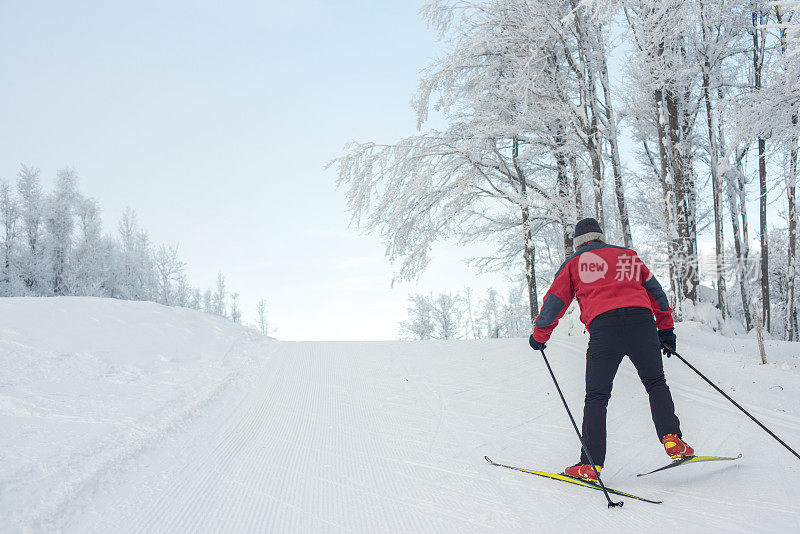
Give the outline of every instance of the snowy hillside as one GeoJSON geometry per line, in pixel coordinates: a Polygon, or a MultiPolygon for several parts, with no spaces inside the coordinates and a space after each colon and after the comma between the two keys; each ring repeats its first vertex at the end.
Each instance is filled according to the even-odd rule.
{"type": "Polygon", "coordinates": [[[23,530],[47,531],[61,525],[106,486],[115,484],[117,476],[137,466],[134,461],[143,451],[173,435],[231,385],[239,383],[259,353],[251,349],[264,339],[253,331],[216,316],[149,303],[89,298],[68,297],[47,299],[31,298],[0,298],[0,435],[0,532],[23,530]]]}
{"type": "MultiPolygon", "coordinates": [[[[558,470],[578,460],[576,438],[541,359],[522,340],[314,343],[273,342],[229,322],[195,312],[140,303],[71,298],[67,299],[0,299],[0,428],[0,532],[149,532],[586,532],[799,532],[797,493],[800,463],[674,358],[664,362],[686,438],[702,454],[744,455],[738,463],[693,465],[639,479],[634,475],[667,461],[653,430],[644,391],[629,361],[620,368],[609,409],[609,452],[603,478],[609,486],[665,502],[659,506],[627,499],[623,509],[608,510],[599,492],[487,465],[483,458],[543,470],[558,470]]],[[[769,365],[761,366],[754,340],[723,338],[694,323],[677,325],[679,351],[794,447],[800,447],[800,355],[796,344],[773,341],[768,344],[769,365]]],[[[580,415],[586,336],[560,337],[558,330],[548,346],[548,355],[575,414],[580,415]]]]}

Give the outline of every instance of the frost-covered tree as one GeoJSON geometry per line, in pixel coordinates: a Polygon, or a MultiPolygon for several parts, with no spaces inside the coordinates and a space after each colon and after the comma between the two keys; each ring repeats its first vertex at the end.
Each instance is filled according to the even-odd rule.
{"type": "Polygon", "coordinates": [[[497,290],[489,289],[484,298],[475,299],[473,291],[468,286],[456,294],[440,293],[435,298],[433,294],[426,295],[414,294],[409,296],[408,320],[400,323],[401,337],[416,339],[449,339],[466,337],[471,338],[527,337],[530,333],[528,307],[524,283],[509,291],[506,299],[497,290]],[[468,309],[473,310],[475,324],[470,324],[468,309]]]}
{"type": "Polygon", "coordinates": [[[2,242],[0,252],[0,296],[12,296],[17,292],[16,283],[18,279],[17,264],[19,209],[15,199],[13,198],[10,184],[6,181],[0,181],[0,229],[2,242]]]}
{"type": "MultiPolygon", "coordinates": [[[[798,40],[797,2],[771,2],[764,0],[752,0],[744,3],[748,21],[745,26],[748,42],[744,50],[744,61],[738,70],[744,73],[738,91],[734,91],[736,111],[731,122],[732,134],[738,145],[728,149],[735,162],[735,171],[727,174],[739,179],[730,189],[731,209],[741,213],[743,240],[741,247],[735,234],[734,239],[740,260],[748,261],[757,256],[760,262],[760,295],[763,325],[770,331],[784,331],[788,339],[797,339],[790,314],[795,297],[797,222],[796,204],[797,140],[797,113],[800,90],[798,83],[800,56],[796,53],[798,40]],[[785,192],[787,231],[794,237],[787,239],[787,250],[775,253],[787,262],[787,271],[795,273],[788,281],[787,292],[776,301],[779,292],[772,291],[773,273],[784,268],[773,264],[772,242],[767,224],[767,207],[778,199],[769,197],[774,192],[785,192]],[[757,255],[750,254],[747,248],[746,204],[744,199],[747,184],[756,178],[758,183],[759,249],[757,255]],[[756,161],[757,171],[755,176],[749,176],[742,163],[752,151],[756,161]],[[772,314],[773,306],[782,309],[779,315],[772,314]]],[[[742,298],[752,298],[755,294],[745,295],[747,289],[740,281],[742,298]]],[[[732,218],[734,233],[738,231],[739,221],[732,218]]]]}
{"type": "Polygon", "coordinates": [[[262,334],[267,335],[269,334],[269,324],[267,314],[267,307],[265,299],[260,299],[257,305],[256,325],[258,329],[262,334]]]}
{"type": "Polygon", "coordinates": [[[425,295],[416,294],[408,296],[412,306],[408,308],[409,321],[400,323],[401,336],[413,339],[455,339],[463,337],[464,324],[462,318],[461,297],[441,292],[436,298],[433,294],[425,295]]]}
{"type": "MultiPolygon", "coordinates": [[[[65,296],[74,295],[157,301],[167,305],[186,306],[224,315],[226,292],[223,284],[214,296],[209,289],[205,304],[200,290],[191,287],[184,271],[185,264],[178,256],[178,246],[153,246],[145,231],[139,228],[135,212],[131,208],[125,211],[119,223],[117,237],[104,235],[99,204],[93,199],[84,197],[77,189],[77,175],[71,170],[58,171],[54,189],[47,193],[43,192],[38,169],[23,165],[19,172],[15,192],[7,181],[0,181],[0,296],[65,296]]],[[[238,321],[242,318],[236,304],[234,318],[238,321]]]]}
{"type": "Polygon", "coordinates": [[[213,313],[222,317],[227,317],[227,290],[224,276],[220,271],[217,278],[216,287],[213,293],[211,305],[213,313]]]}
{"type": "Polygon", "coordinates": [[[231,320],[235,323],[241,323],[241,311],[239,307],[239,292],[234,292],[231,296],[231,303],[230,316],[231,320]]]}
{"type": "Polygon", "coordinates": [[[599,6],[576,0],[490,0],[466,3],[452,0],[439,0],[426,3],[421,12],[446,44],[446,53],[425,70],[413,101],[421,133],[392,144],[364,143],[350,145],[348,154],[334,161],[356,223],[368,230],[379,232],[386,241],[389,259],[400,262],[398,279],[413,279],[426,267],[432,245],[439,239],[455,239],[467,244],[481,239],[496,247],[495,253],[472,260],[480,268],[524,273],[531,321],[538,313],[537,262],[539,245],[553,250],[554,227],[560,231],[560,251],[545,261],[559,263],[572,253],[572,230],[577,219],[591,215],[603,222],[608,236],[630,247],[633,241],[625,188],[627,170],[620,159],[619,132],[608,65],[616,4],[599,6]],[[423,130],[431,110],[441,113],[447,121],[447,128],[423,130]],[[606,166],[613,175],[613,198],[617,210],[607,209],[606,166]],[[588,184],[593,202],[585,203],[584,184],[588,184]]]}
{"type": "Polygon", "coordinates": [[[797,225],[796,190],[798,166],[798,139],[800,132],[798,117],[800,110],[800,1],[775,3],[775,15],[779,27],[780,59],[778,63],[778,73],[768,85],[768,90],[774,94],[773,100],[785,114],[778,126],[780,137],[785,147],[785,156],[788,161],[785,166],[787,205],[787,244],[786,294],[783,300],[785,339],[794,340],[799,339],[797,316],[797,293],[796,289],[798,252],[797,247],[798,236],[797,225]]]}
{"type": "Polygon", "coordinates": [[[149,238],[146,232],[139,228],[136,213],[128,207],[123,214],[118,226],[121,248],[118,259],[115,297],[131,300],[149,300],[154,297],[155,279],[149,238]]]}
{"type": "Polygon", "coordinates": [[[627,67],[629,92],[635,93],[635,104],[626,111],[640,130],[640,138],[646,139],[658,148],[657,156],[646,146],[648,157],[661,184],[660,196],[664,204],[663,234],[669,243],[670,272],[671,286],[679,312],[682,299],[696,302],[699,283],[699,270],[697,248],[697,208],[695,132],[700,103],[698,88],[700,84],[700,67],[695,58],[696,28],[693,2],[641,0],[623,1],[623,9],[634,47],[627,67]],[[649,138],[648,133],[654,134],[655,139],[649,138]]]}
{"type": "Polygon", "coordinates": [[[400,323],[399,328],[401,337],[409,339],[414,339],[421,340],[432,339],[435,331],[433,316],[433,301],[432,297],[418,294],[408,296],[411,304],[407,309],[409,320],[400,323]]]}
{"type": "Polygon", "coordinates": [[[790,332],[796,332],[798,328],[798,304],[796,300],[789,303],[789,292],[791,291],[792,281],[787,268],[789,264],[787,254],[789,247],[787,246],[788,228],[774,228],[769,235],[769,247],[771,258],[770,282],[772,302],[774,305],[775,317],[785,318],[785,321],[777,321],[773,323],[773,334],[788,339],[790,332]]]}
{"type": "Polygon", "coordinates": [[[46,295],[48,289],[44,237],[44,202],[38,168],[23,165],[18,175],[17,188],[19,199],[19,208],[21,220],[21,230],[23,242],[20,253],[20,262],[19,269],[25,288],[25,295],[46,295]]]}
{"type": "Polygon", "coordinates": [[[440,293],[432,302],[432,319],[435,329],[433,336],[436,339],[454,339],[462,337],[463,323],[462,318],[462,312],[458,298],[446,293],[440,293]]]}
{"type": "Polygon", "coordinates": [[[729,2],[699,2],[699,23],[701,31],[694,46],[701,67],[702,85],[702,96],[705,103],[705,126],[708,142],[706,148],[709,158],[708,162],[711,181],[714,215],[715,257],[715,266],[717,277],[717,304],[724,320],[728,312],[727,289],[725,278],[723,191],[721,175],[728,164],[725,160],[724,135],[720,105],[728,85],[732,85],[735,81],[726,79],[724,69],[729,59],[737,55],[743,35],[743,17],[741,2],[736,0],[729,2]]]}
{"type": "MultiPolygon", "coordinates": [[[[766,143],[765,135],[761,134],[758,138],[759,198],[759,226],[760,242],[762,305],[763,322],[767,331],[771,331],[771,313],[769,279],[769,265],[767,215],[767,166],[766,143]]],[[[754,93],[759,94],[763,87],[763,77],[766,43],[766,25],[769,21],[770,13],[763,0],[755,0],[752,4],[752,25],[751,30],[753,38],[753,65],[754,93]]]]}
{"type": "MultiPolygon", "coordinates": [[[[158,248],[154,258],[154,266],[157,274],[158,294],[158,300],[161,304],[168,305],[173,305],[177,304],[178,296],[177,297],[178,285],[182,278],[185,263],[178,258],[178,245],[167,247],[163,245],[158,248]]],[[[185,302],[185,278],[184,285],[181,289],[183,293],[180,298],[185,302]]]]}
{"type": "Polygon", "coordinates": [[[203,303],[203,298],[201,292],[199,288],[195,288],[191,290],[187,307],[193,309],[198,310],[202,309],[203,303]]]}
{"type": "Polygon", "coordinates": [[[476,315],[475,306],[473,303],[473,295],[471,287],[465,287],[460,293],[458,297],[461,301],[461,306],[464,311],[464,320],[467,337],[476,338],[480,338],[476,315]]]}
{"type": "MultiPolygon", "coordinates": [[[[423,7],[423,13],[448,45],[448,52],[425,71],[414,103],[421,128],[432,108],[446,115],[450,126],[443,130],[432,129],[390,145],[371,143],[354,144],[347,155],[335,161],[341,186],[348,186],[348,201],[356,223],[385,237],[389,259],[401,261],[398,279],[413,279],[428,265],[430,249],[437,240],[454,238],[466,243],[479,239],[499,244],[498,253],[477,263],[481,268],[518,269],[522,263],[528,290],[531,320],[538,314],[535,237],[542,228],[556,223],[564,228],[565,255],[571,246],[570,229],[577,217],[573,189],[581,187],[568,181],[568,161],[578,162],[571,147],[581,140],[593,148],[595,177],[599,172],[598,118],[593,115],[590,123],[580,122],[585,111],[574,112],[568,96],[568,81],[565,53],[551,22],[569,13],[568,2],[549,4],[517,1],[464,4],[460,2],[434,1],[423,7]],[[579,121],[581,129],[576,134],[570,121],[579,121]],[[584,133],[591,128],[590,140],[584,133]]],[[[588,106],[598,109],[594,98],[588,106]]]]}
{"type": "Polygon", "coordinates": [[[486,337],[491,338],[496,338],[505,337],[505,330],[502,318],[502,312],[504,305],[502,298],[496,290],[490,289],[485,299],[481,300],[481,309],[480,320],[486,337]]]}
{"type": "Polygon", "coordinates": [[[530,327],[526,319],[527,312],[525,299],[520,287],[516,287],[508,292],[502,311],[501,316],[506,337],[526,337],[530,335],[530,327]]]}
{"type": "Polygon", "coordinates": [[[77,236],[70,263],[69,285],[71,294],[94,296],[106,296],[111,275],[111,259],[113,255],[114,243],[102,236],[102,223],[100,219],[99,207],[96,201],[76,195],[74,208],[77,226],[77,236]]]}
{"type": "Polygon", "coordinates": [[[182,269],[176,276],[173,292],[173,298],[174,304],[172,305],[183,307],[192,307],[193,294],[193,290],[190,286],[186,273],[182,269]]]}
{"type": "Polygon", "coordinates": [[[55,191],[49,197],[45,221],[47,233],[49,240],[49,249],[52,272],[51,292],[57,296],[69,294],[68,279],[68,273],[74,227],[74,213],[77,194],[76,174],[70,168],[58,171],[55,191]]]}
{"type": "Polygon", "coordinates": [[[213,300],[213,295],[211,289],[207,289],[203,294],[202,303],[202,310],[208,313],[215,313],[214,309],[213,300]]]}

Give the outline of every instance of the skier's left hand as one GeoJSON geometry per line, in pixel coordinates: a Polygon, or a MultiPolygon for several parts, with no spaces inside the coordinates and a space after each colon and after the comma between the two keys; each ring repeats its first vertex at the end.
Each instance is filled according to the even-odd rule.
{"type": "Polygon", "coordinates": [[[529,343],[532,349],[537,350],[542,350],[546,348],[546,347],[545,343],[540,342],[536,340],[535,339],[533,335],[532,333],[529,339],[529,343]]]}
{"type": "Polygon", "coordinates": [[[674,332],[674,328],[668,328],[670,329],[659,330],[658,333],[660,344],[661,349],[663,354],[668,357],[676,351],[676,336],[674,332]]]}

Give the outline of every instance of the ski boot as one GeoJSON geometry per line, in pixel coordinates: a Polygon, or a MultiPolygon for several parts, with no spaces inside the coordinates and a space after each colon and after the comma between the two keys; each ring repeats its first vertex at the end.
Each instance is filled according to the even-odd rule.
{"type": "Polygon", "coordinates": [[[685,457],[693,456],[695,454],[693,448],[684,442],[675,434],[667,434],[662,439],[662,443],[664,446],[667,454],[673,459],[679,459],[685,457]]]}
{"type": "MultiPolygon", "coordinates": [[[[571,477],[580,479],[595,483],[597,482],[597,475],[590,464],[579,464],[581,463],[565,468],[564,474],[571,477]]],[[[595,465],[598,475],[601,470],[601,466],[595,465]]]]}

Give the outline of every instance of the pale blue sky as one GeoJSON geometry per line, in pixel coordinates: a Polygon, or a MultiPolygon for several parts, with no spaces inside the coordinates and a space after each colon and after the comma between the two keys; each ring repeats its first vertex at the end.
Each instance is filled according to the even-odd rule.
{"type": "Polygon", "coordinates": [[[292,2],[221,2],[199,1],[117,2],[5,1],[0,6],[0,179],[14,179],[21,163],[38,166],[49,182],[57,169],[68,165],[79,173],[81,192],[100,201],[106,230],[113,230],[125,206],[133,207],[155,243],[179,244],[193,284],[212,286],[218,269],[225,273],[230,287],[240,292],[246,318],[252,318],[258,298],[266,298],[277,336],[286,339],[394,339],[410,291],[454,290],[462,286],[507,288],[501,276],[479,278],[459,261],[463,251],[443,246],[420,285],[402,284],[390,289],[392,270],[377,239],[350,229],[342,192],[335,189],[335,172],[323,170],[325,162],[343,153],[344,144],[353,139],[390,142],[415,131],[415,116],[409,105],[421,70],[438,52],[440,45],[417,13],[421,2],[320,1],[292,2]]]}

